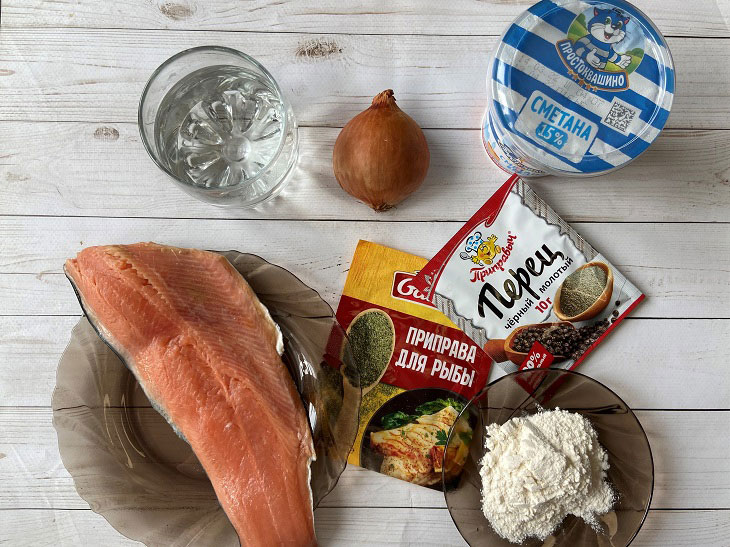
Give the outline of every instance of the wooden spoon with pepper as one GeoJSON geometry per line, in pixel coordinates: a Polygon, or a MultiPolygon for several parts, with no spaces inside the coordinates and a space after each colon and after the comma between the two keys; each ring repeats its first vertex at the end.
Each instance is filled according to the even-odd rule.
{"type": "MultiPolygon", "coordinates": [[[[554,322],[552,323],[543,323],[526,325],[513,330],[506,339],[493,339],[488,341],[484,347],[484,351],[496,362],[500,362],[511,361],[518,366],[522,364],[528,356],[528,352],[521,352],[516,350],[512,347],[514,338],[523,330],[529,328],[540,328],[544,329],[553,328],[562,325],[566,325],[575,328],[570,322],[554,322]]],[[[554,362],[560,362],[569,358],[567,356],[559,355],[554,355],[554,362]]]]}

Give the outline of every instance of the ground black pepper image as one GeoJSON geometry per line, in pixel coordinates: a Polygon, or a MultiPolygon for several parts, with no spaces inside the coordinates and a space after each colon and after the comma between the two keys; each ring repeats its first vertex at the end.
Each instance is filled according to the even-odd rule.
{"type": "Polygon", "coordinates": [[[392,320],[386,313],[378,309],[372,308],[359,313],[353,320],[347,332],[352,352],[360,373],[360,381],[363,391],[375,384],[384,373],[393,354],[395,341],[395,331],[392,320]]]}
{"type": "Polygon", "coordinates": [[[586,310],[596,301],[603,291],[607,280],[607,273],[601,268],[597,266],[591,266],[577,271],[568,276],[563,284],[561,306],[563,310],[567,315],[574,316],[586,310]]]}
{"type": "Polygon", "coordinates": [[[609,304],[613,290],[614,278],[613,272],[607,264],[600,262],[590,262],[582,266],[566,277],[557,290],[553,298],[554,312],[558,319],[563,321],[578,322],[592,319],[602,312],[609,304]]]}
{"type": "Polygon", "coordinates": [[[559,289],[559,307],[565,317],[575,317],[585,312],[601,297],[608,282],[608,272],[604,265],[594,264],[589,264],[572,273],[565,279],[559,289]]]}

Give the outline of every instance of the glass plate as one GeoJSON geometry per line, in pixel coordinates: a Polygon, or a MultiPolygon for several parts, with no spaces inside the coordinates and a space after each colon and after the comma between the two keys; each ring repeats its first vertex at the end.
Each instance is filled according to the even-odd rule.
{"type": "Polygon", "coordinates": [[[568,516],[551,536],[543,542],[534,538],[525,540],[522,546],[621,547],[629,545],[643,524],[652,498],[654,476],[652,455],[646,434],[635,415],[622,399],[603,384],[577,372],[559,369],[532,369],[509,374],[492,383],[470,401],[459,416],[469,420],[474,432],[467,460],[459,482],[444,488],[447,506],[454,522],[465,540],[473,547],[513,547],[517,545],[498,536],[492,529],[481,508],[481,481],[478,464],[485,452],[484,437],[486,426],[493,423],[502,424],[514,417],[522,417],[536,413],[542,409],[548,410],[558,408],[579,413],[590,421],[607,453],[610,467],[606,476],[618,496],[612,511],[600,517],[601,530],[596,531],[578,517],[568,516]]]}
{"type": "MultiPolygon", "coordinates": [[[[240,541],[218,502],[210,482],[190,447],[175,434],[167,422],[153,409],[136,380],[116,355],[98,336],[85,317],[72,330],[71,339],[59,362],[56,385],[52,398],[53,417],[62,461],[73,479],[79,495],[117,530],[129,538],[150,545],[197,545],[238,546],[240,541]]],[[[317,459],[312,464],[311,484],[315,508],[334,487],[344,468],[356,434],[361,395],[357,370],[344,333],[329,306],[318,294],[285,269],[271,264],[258,256],[228,251],[222,253],[246,279],[282,330],[285,346],[284,360],[291,372],[307,412],[313,435],[317,459]]]]}

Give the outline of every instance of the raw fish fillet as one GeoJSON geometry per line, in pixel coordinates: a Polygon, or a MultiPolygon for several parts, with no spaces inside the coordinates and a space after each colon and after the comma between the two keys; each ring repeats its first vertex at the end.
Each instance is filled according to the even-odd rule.
{"type": "Polygon", "coordinates": [[[65,263],[65,271],[78,294],[87,317],[106,342],[122,357],[152,402],[189,443],[209,477],[222,507],[239,535],[242,545],[315,545],[312,498],[309,481],[314,448],[305,410],[293,381],[279,354],[284,350],[280,331],[247,283],[223,256],[211,252],[162,246],[150,242],[131,245],[89,247],[65,263]]]}

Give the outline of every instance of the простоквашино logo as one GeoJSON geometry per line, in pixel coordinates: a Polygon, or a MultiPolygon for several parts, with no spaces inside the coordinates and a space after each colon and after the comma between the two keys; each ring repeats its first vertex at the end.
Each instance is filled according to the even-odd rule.
{"type": "Polygon", "coordinates": [[[558,54],[568,70],[569,75],[582,86],[589,90],[622,91],[629,88],[629,74],[638,67],[644,57],[644,35],[642,29],[626,14],[616,8],[592,7],[576,17],[569,28],[567,38],[556,43],[558,54]]]}

